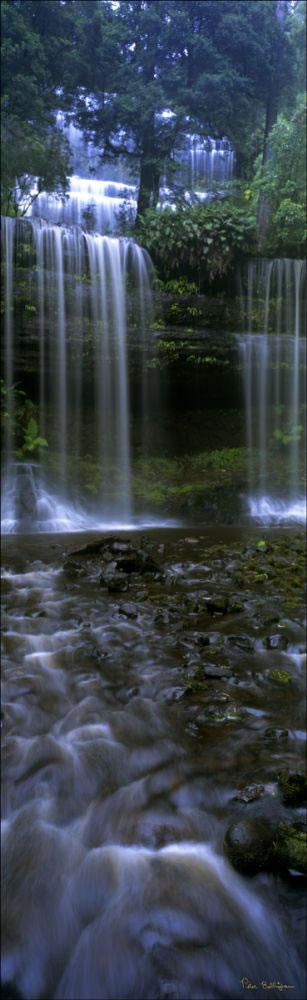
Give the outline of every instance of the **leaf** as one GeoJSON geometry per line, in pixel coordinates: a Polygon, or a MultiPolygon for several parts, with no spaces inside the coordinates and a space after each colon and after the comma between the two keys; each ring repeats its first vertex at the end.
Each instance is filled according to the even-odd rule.
{"type": "Polygon", "coordinates": [[[38,426],[36,421],[32,416],[29,421],[27,426],[26,433],[32,437],[37,434],[38,426]]]}

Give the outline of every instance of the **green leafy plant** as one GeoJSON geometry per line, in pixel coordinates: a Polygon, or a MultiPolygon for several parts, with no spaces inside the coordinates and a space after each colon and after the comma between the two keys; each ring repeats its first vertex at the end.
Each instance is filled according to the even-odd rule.
{"type": "Polygon", "coordinates": [[[31,417],[26,425],[23,429],[23,442],[21,446],[17,448],[15,453],[17,458],[23,458],[28,453],[32,453],[40,447],[48,447],[48,443],[46,439],[38,435],[38,425],[35,418],[31,417]]]}

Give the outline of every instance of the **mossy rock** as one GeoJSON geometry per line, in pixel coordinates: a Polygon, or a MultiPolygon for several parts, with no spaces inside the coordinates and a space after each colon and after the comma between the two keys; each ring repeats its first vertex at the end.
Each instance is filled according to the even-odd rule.
{"type": "Polygon", "coordinates": [[[306,775],[301,771],[292,771],[288,769],[283,769],[278,775],[278,785],[282,795],[283,800],[286,805],[298,805],[303,803],[307,798],[307,784],[306,775]]]}
{"type": "Polygon", "coordinates": [[[282,670],[272,670],[269,674],[269,679],[280,686],[287,686],[292,683],[292,675],[288,671],[282,670]]]}
{"type": "Polygon", "coordinates": [[[272,866],[274,853],[274,836],[273,831],[269,823],[265,820],[256,819],[254,820],[243,820],[232,825],[227,831],[224,842],[225,851],[229,859],[236,869],[246,874],[253,874],[265,870],[270,870],[272,866]]]}
{"type": "Polygon", "coordinates": [[[307,832],[297,826],[288,826],[285,824],[280,824],[277,837],[275,844],[275,858],[278,867],[282,869],[293,869],[305,875],[307,874],[307,832]]]}

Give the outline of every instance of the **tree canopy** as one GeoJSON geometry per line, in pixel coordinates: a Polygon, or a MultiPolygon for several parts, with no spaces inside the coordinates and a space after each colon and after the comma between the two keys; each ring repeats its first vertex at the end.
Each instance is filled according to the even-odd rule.
{"type": "MultiPolygon", "coordinates": [[[[175,167],[180,137],[187,132],[218,138],[227,137],[236,149],[237,176],[250,180],[255,159],[261,151],[264,162],[274,155],[278,177],[282,157],[287,158],[284,121],[291,121],[304,80],[304,0],[176,0],[40,0],[3,0],[1,7],[2,23],[2,201],[5,211],[17,210],[21,191],[24,206],[33,196],[33,182],[37,180],[36,193],[42,189],[63,195],[67,189],[70,169],[68,141],[57,127],[56,112],[62,109],[68,121],[73,121],[93,143],[102,162],[123,158],[139,178],[138,217],[157,204],[161,175],[175,167]],[[279,111],[284,115],[273,133],[279,111]]],[[[261,174],[261,183],[268,191],[269,175],[261,174]]],[[[296,199],[296,194],[283,193],[283,198],[296,199]]]]}

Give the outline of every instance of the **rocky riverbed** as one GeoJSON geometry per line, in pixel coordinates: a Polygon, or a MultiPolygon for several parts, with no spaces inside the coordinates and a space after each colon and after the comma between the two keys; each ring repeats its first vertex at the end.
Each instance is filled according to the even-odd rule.
{"type": "Polygon", "coordinates": [[[304,591],[305,541],[302,530],[213,528],[165,530],[104,535],[10,536],[3,543],[3,694],[2,699],[3,779],[4,943],[3,980],[27,999],[134,1000],[208,1000],[247,996],[248,981],[259,998],[270,983],[270,996],[279,997],[281,985],[297,998],[304,996],[304,878],[306,874],[305,685],[306,640],[304,591]]]}

